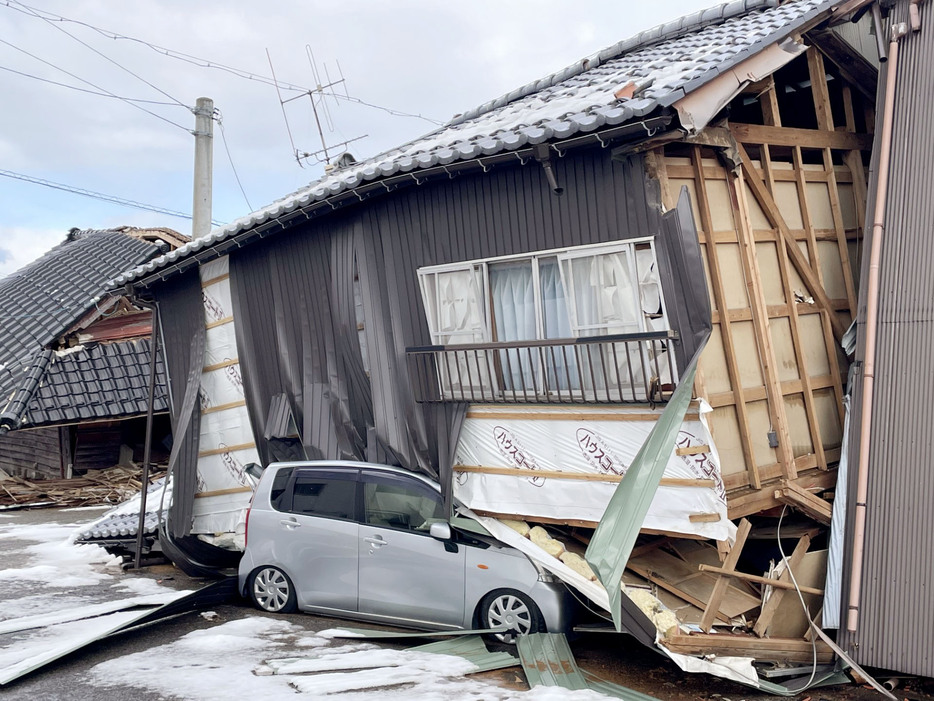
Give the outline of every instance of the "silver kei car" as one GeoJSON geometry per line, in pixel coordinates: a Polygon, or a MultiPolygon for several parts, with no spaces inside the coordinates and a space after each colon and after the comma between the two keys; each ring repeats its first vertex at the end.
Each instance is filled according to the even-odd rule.
{"type": "Polygon", "coordinates": [[[456,515],[450,522],[444,518],[439,485],[410,471],[367,463],[319,462],[272,463],[262,474],[247,515],[246,548],[239,567],[239,588],[261,610],[275,612],[303,611],[422,629],[465,629],[509,626],[509,632],[496,635],[503,642],[513,642],[517,633],[566,631],[568,610],[568,590],[519,551],[492,538],[476,521],[456,515]]]}

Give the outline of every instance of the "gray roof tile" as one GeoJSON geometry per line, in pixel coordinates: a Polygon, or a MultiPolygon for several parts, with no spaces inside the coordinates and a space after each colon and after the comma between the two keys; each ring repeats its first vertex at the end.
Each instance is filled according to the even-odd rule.
{"type": "Polygon", "coordinates": [[[168,254],[117,277],[113,284],[121,286],[182,260],[206,246],[211,246],[260,224],[375,179],[513,150],[555,139],[563,139],[645,117],[666,106],[767,45],[782,40],[806,22],[834,7],[836,0],[789,0],[780,5],[774,0],[739,0],[697,12],[641,33],[556,72],[462,114],[439,129],[398,148],[335,171],[308,186],[168,254]],[[637,90],[631,99],[618,100],[614,93],[630,82],[637,83],[637,90]]]}
{"type": "Polygon", "coordinates": [[[120,272],[149,260],[160,253],[160,247],[127,235],[120,230],[73,230],[65,241],[25,267],[0,279],[0,414],[5,420],[16,421],[20,418],[20,406],[12,413],[13,401],[20,403],[27,398],[21,392],[30,373],[36,366],[44,347],[90,310],[107,288],[107,282],[120,272]]]}

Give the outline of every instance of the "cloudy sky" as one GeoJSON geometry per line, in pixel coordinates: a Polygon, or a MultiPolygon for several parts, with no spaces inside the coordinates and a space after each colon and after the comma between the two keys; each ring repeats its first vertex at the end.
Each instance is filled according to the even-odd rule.
{"type": "Polygon", "coordinates": [[[89,0],[0,0],[0,277],[18,269],[60,241],[71,227],[166,226],[190,234],[190,220],[121,205],[22,180],[22,176],[190,214],[194,117],[189,109],[200,95],[213,98],[224,128],[215,125],[213,219],[227,223],[321,177],[324,167],[314,156],[297,163],[294,151],[313,153],[322,149],[306,89],[344,78],[333,90],[342,98],[317,96],[325,140],[330,147],[357,138],[348,148],[360,160],[424,134],[454,115],[554,71],[640,31],[716,3],[712,0],[600,1],[512,0],[349,2],[220,0],[141,2],[89,0]],[[279,82],[284,106],[271,83],[267,49],[279,82]],[[206,64],[236,69],[239,75],[206,64]]]}

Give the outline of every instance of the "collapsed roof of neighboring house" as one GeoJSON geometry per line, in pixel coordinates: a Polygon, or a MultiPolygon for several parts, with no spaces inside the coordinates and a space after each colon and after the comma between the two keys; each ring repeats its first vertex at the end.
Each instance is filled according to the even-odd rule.
{"type": "MultiPolygon", "coordinates": [[[[352,162],[325,175],[322,179],[181,247],[117,277],[113,284],[146,283],[148,278],[163,278],[218,256],[244,243],[242,239],[258,237],[307,220],[318,208],[328,212],[345,203],[354,203],[434,174],[448,175],[505,160],[549,157],[533,147],[548,143],[572,146],[617,131],[643,136],[673,126],[672,105],[770,47],[777,47],[791,59],[806,48],[791,39],[829,20],[843,17],[835,0],[792,0],[779,5],[776,0],[737,0],[688,15],[644,32],[458,116],[439,129],[399,147],[358,163],[352,162]]],[[[736,88],[719,106],[723,106],[741,88],[742,76],[731,79],[736,88]]],[[[692,131],[703,127],[702,122],[681,126],[692,131]]]]}
{"type": "MultiPolygon", "coordinates": [[[[115,300],[101,301],[108,280],[120,271],[153,259],[169,248],[183,244],[188,238],[167,229],[142,229],[123,227],[106,230],[70,230],[65,241],[22,269],[0,279],[0,317],[3,321],[0,337],[0,431],[57,423],[144,414],[147,401],[146,381],[149,353],[148,339],[126,340],[128,334],[113,330],[86,335],[89,340],[121,339],[106,347],[76,347],[65,352],[52,350],[56,341],[65,335],[75,333],[96,322],[116,327],[115,320],[100,321],[102,317],[119,314],[138,327],[132,335],[141,335],[147,325],[140,325],[138,316],[118,307],[115,300]]],[[[161,395],[162,410],[166,408],[165,397],[161,395]]]]}

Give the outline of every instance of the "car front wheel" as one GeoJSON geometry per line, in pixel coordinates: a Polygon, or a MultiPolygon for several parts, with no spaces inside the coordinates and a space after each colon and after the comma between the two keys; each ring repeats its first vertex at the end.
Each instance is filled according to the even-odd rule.
{"type": "Polygon", "coordinates": [[[297,607],[295,591],[291,581],[286,574],[277,568],[269,566],[259,569],[252,574],[249,586],[249,593],[254,604],[261,610],[274,613],[290,613],[295,611],[297,607]]]}
{"type": "Polygon", "coordinates": [[[503,626],[509,626],[510,630],[502,633],[495,633],[492,637],[501,642],[515,645],[517,636],[543,631],[545,627],[541,612],[535,603],[526,595],[516,591],[508,590],[497,590],[487,595],[481,603],[480,612],[481,625],[487,628],[495,628],[503,626]]]}

